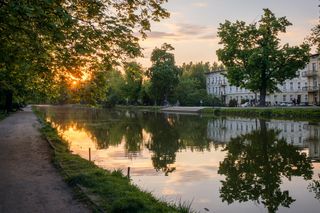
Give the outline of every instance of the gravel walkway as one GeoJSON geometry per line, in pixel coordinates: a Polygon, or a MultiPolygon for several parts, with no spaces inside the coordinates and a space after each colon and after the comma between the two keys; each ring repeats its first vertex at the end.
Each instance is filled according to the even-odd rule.
{"type": "Polygon", "coordinates": [[[73,197],[71,189],[69,188],[50,161],[50,149],[46,141],[42,139],[38,130],[39,124],[36,117],[32,112],[29,106],[24,111],[15,113],[0,122],[0,213],[28,212],[32,213],[39,212],[51,213],[76,212],[91,212],[88,208],[73,197]]]}

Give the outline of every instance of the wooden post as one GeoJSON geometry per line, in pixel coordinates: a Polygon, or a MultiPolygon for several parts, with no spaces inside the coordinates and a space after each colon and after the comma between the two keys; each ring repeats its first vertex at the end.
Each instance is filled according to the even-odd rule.
{"type": "Polygon", "coordinates": [[[130,179],[130,167],[128,167],[127,174],[127,178],[130,179]]]}
{"type": "Polygon", "coordinates": [[[89,148],[89,161],[91,161],[91,148],[89,148]]]}

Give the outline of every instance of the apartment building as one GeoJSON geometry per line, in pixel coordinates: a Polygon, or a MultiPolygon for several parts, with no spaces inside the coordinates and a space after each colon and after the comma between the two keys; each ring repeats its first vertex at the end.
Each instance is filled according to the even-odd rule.
{"type": "MultiPolygon", "coordinates": [[[[278,85],[279,92],[276,92],[272,94],[268,94],[265,101],[271,105],[277,105],[283,103],[295,103],[304,105],[307,104],[311,105],[318,104],[320,95],[319,91],[320,83],[320,71],[318,71],[320,66],[320,58],[318,54],[310,56],[310,61],[305,68],[297,71],[297,77],[285,81],[282,85],[278,85]]],[[[236,99],[239,105],[242,100],[249,100],[249,102],[254,103],[259,102],[259,94],[256,94],[246,89],[230,85],[225,75],[226,70],[216,70],[207,73],[207,92],[220,98],[225,104],[229,103],[231,99],[236,99]]]]}
{"type": "Polygon", "coordinates": [[[306,88],[308,95],[308,100],[309,104],[319,104],[320,102],[320,58],[319,54],[316,54],[311,56],[310,61],[306,67],[306,71],[302,74],[307,78],[308,83],[306,88]]]}

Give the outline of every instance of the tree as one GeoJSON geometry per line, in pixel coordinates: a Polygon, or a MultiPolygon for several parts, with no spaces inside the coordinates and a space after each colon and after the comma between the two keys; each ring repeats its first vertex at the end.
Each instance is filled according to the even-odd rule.
{"type": "Polygon", "coordinates": [[[125,84],[125,81],[120,71],[116,70],[112,70],[107,73],[107,78],[108,86],[106,94],[106,100],[104,104],[107,107],[111,107],[115,105],[120,103],[124,104],[125,103],[123,91],[124,90],[123,88],[125,84]]]}
{"type": "Polygon", "coordinates": [[[154,99],[159,103],[164,100],[167,100],[169,95],[172,95],[174,89],[178,82],[179,68],[175,64],[174,55],[168,51],[171,51],[175,49],[169,44],[164,43],[160,48],[155,48],[152,53],[151,58],[152,66],[148,71],[148,75],[150,79],[151,85],[151,90],[154,96],[154,99]]]}
{"type": "Polygon", "coordinates": [[[320,23],[317,25],[313,28],[312,27],[311,34],[308,38],[308,39],[312,46],[316,46],[318,54],[319,52],[320,54],[320,23]]]}
{"type": "Polygon", "coordinates": [[[7,110],[11,111],[12,103],[12,96],[23,96],[37,89],[41,90],[46,83],[54,81],[57,75],[80,75],[81,68],[99,67],[98,64],[108,68],[126,58],[130,58],[141,55],[141,49],[138,43],[137,30],[141,33],[142,37],[146,37],[146,31],[150,30],[150,21],[158,21],[169,16],[168,12],[160,6],[168,0],[119,1],[115,0],[84,0],[80,1],[68,0],[54,0],[50,1],[40,0],[7,0],[0,3],[0,91],[5,93],[7,110]]]}
{"type": "Polygon", "coordinates": [[[193,64],[191,61],[188,65],[184,63],[181,68],[182,70],[182,76],[187,76],[185,77],[191,78],[198,81],[201,84],[199,85],[202,89],[206,89],[206,77],[205,73],[210,71],[211,69],[210,63],[208,62],[204,63],[202,62],[193,64]]]}
{"type": "Polygon", "coordinates": [[[269,9],[264,9],[264,13],[259,22],[259,24],[255,23],[247,25],[244,21],[237,21],[234,23],[227,21],[219,26],[218,33],[220,39],[219,43],[223,45],[223,48],[217,50],[218,57],[227,69],[227,77],[231,85],[248,89],[254,92],[260,92],[260,105],[265,107],[265,99],[268,92],[271,93],[278,90],[277,85],[282,83],[286,80],[296,77],[296,71],[304,67],[309,60],[309,46],[306,44],[291,47],[287,44],[280,46],[279,33],[286,33],[286,28],[292,24],[284,17],[277,18],[269,9]]]}
{"type": "Polygon", "coordinates": [[[138,103],[138,101],[140,94],[142,88],[143,74],[142,66],[139,64],[135,62],[128,62],[124,64],[125,78],[125,85],[124,87],[126,99],[130,102],[128,103],[138,103]]]}

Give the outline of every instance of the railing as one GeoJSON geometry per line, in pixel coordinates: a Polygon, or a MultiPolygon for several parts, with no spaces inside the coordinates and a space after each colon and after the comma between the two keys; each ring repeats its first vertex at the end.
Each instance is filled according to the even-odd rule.
{"type": "Polygon", "coordinates": [[[317,76],[318,74],[318,70],[307,70],[309,71],[302,72],[302,77],[308,77],[317,76]]]}
{"type": "Polygon", "coordinates": [[[306,86],[308,87],[303,87],[302,90],[305,91],[311,92],[315,92],[319,91],[319,87],[317,86],[306,86]]]}

